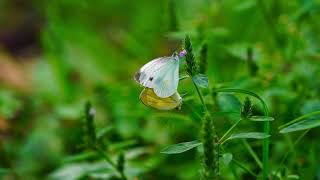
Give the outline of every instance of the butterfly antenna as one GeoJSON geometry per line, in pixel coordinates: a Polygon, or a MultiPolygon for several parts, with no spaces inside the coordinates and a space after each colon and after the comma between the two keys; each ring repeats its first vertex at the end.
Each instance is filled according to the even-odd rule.
{"type": "Polygon", "coordinates": [[[177,45],[174,49],[173,54],[176,53],[177,53],[177,52],[179,48],[177,45]]]}
{"type": "Polygon", "coordinates": [[[178,54],[179,54],[180,51],[183,50],[183,47],[179,45],[178,45],[174,48],[173,55],[178,54]]]}

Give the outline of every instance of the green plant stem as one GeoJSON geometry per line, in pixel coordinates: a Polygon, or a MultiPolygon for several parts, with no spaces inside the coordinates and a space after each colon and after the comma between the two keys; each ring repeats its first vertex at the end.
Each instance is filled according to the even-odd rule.
{"type": "Polygon", "coordinates": [[[176,5],[174,1],[175,0],[169,0],[168,8],[169,18],[169,25],[170,31],[177,31],[178,29],[178,22],[176,12],[176,5]]]}
{"type": "MultiPolygon", "coordinates": [[[[214,140],[210,142],[214,143],[213,144],[213,157],[216,157],[214,162],[212,163],[214,164],[212,172],[216,173],[214,174],[215,178],[218,178],[219,174],[219,147],[220,149],[219,143],[215,144],[217,143],[214,140]]],[[[211,117],[210,113],[209,113],[205,103],[202,95],[196,83],[192,80],[192,81],[194,85],[201,102],[205,113],[208,113],[210,120],[211,118],[211,117]]],[[[211,135],[216,138],[213,139],[218,139],[213,122],[211,122],[212,129],[214,130],[211,135]]],[[[203,123],[205,123],[204,121],[203,123]]],[[[205,152],[205,149],[204,150],[205,152]]]]}
{"type": "MultiPolygon", "coordinates": [[[[239,167],[253,176],[257,178],[259,176],[253,172],[248,168],[242,164],[238,161],[233,158],[231,162],[232,162],[234,163],[229,165],[232,166],[233,164],[238,166],[239,167]]],[[[225,149],[221,144],[221,149],[223,152],[224,153],[225,153],[225,149]]],[[[239,177],[238,178],[239,180],[239,177]]]]}
{"type": "MultiPolygon", "coordinates": [[[[284,134],[284,138],[287,144],[288,148],[288,150],[284,152],[292,152],[291,157],[291,159],[294,158],[298,157],[297,156],[297,154],[294,148],[294,141],[290,135],[291,134],[284,134]]],[[[293,167],[293,166],[295,162],[291,161],[287,163],[286,166],[289,167],[293,167]]],[[[297,168],[297,169],[299,173],[300,168],[299,165],[297,168]]],[[[282,160],[283,159],[281,159],[280,164],[282,160]]]]}
{"type": "MultiPolygon", "coordinates": [[[[61,42],[61,38],[59,38],[60,36],[52,29],[53,27],[54,26],[50,25],[45,32],[43,36],[44,36],[42,44],[47,53],[48,62],[51,67],[52,67],[55,77],[57,77],[58,82],[61,88],[59,90],[64,99],[69,100],[73,99],[74,92],[73,88],[72,83],[69,82],[69,80],[68,76],[70,76],[71,70],[69,66],[67,65],[66,60],[66,54],[65,49],[63,46],[63,42],[61,42]]],[[[51,14],[48,18],[52,19],[56,14],[51,14]]],[[[54,13],[58,13],[56,12],[52,12],[52,10],[49,12],[54,13]]],[[[51,9],[55,9],[56,11],[56,8],[49,8],[51,9]]],[[[57,5],[53,5],[53,7],[55,6],[57,5]]]]}
{"type": "Polygon", "coordinates": [[[202,119],[201,115],[196,112],[192,106],[186,103],[185,105],[189,107],[190,109],[190,111],[191,109],[193,113],[194,111],[194,113],[197,117],[199,120],[203,120],[202,119]]]}
{"type": "Polygon", "coordinates": [[[219,164],[217,162],[219,157],[218,156],[219,152],[217,147],[215,134],[212,122],[212,119],[209,113],[205,113],[203,120],[202,135],[203,155],[203,164],[204,170],[203,175],[204,179],[208,179],[216,178],[218,175],[218,168],[219,164]]]}
{"type": "Polygon", "coordinates": [[[230,169],[234,177],[234,179],[239,180],[240,180],[240,179],[236,171],[235,167],[233,163],[232,162],[229,166],[230,169]]]}
{"type": "MultiPolygon", "coordinates": [[[[263,147],[262,158],[263,170],[262,168],[263,174],[263,179],[268,179],[269,171],[269,148],[270,140],[269,138],[265,138],[263,141],[263,147]]],[[[263,107],[265,116],[269,116],[269,114],[268,109],[266,104],[261,97],[254,93],[246,90],[240,89],[226,88],[222,88],[220,89],[213,89],[213,92],[233,92],[238,93],[247,94],[256,98],[260,101],[263,107]]],[[[264,133],[269,134],[270,134],[270,123],[269,121],[265,121],[264,124],[264,133]]]]}
{"type": "Polygon", "coordinates": [[[297,118],[296,118],[293,120],[285,124],[278,127],[278,129],[282,129],[288,126],[298,122],[302,120],[315,115],[320,114],[320,111],[316,111],[309,113],[301,116],[297,118]]]}
{"type": "MultiPolygon", "coordinates": [[[[276,171],[275,175],[277,175],[281,169],[281,168],[283,165],[285,161],[291,152],[294,152],[291,150],[287,152],[282,159],[280,163],[279,167],[276,171]]],[[[311,129],[308,129],[302,133],[296,140],[293,145],[294,146],[296,146],[299,142],[310,130],[311,129]]]]}
{"type": "Polygon", "coordinates": [[[207,112],[207,108],[202,95],[196,83],[192,80],[192,81],[194,85],[198,95],[203,106],[205,112],[207,112]]]}
{"type": "Polygon", "coordinates": [[[127,180],[127,178],[124,173],[125,172],[122,172],[117,169],[117,165],[112,161],[110,157],[106,154],[105,153],[102,149],[97,146],[94,146],[94,149],[105,159],[118,174],[120,174],[120,175],[122,179],[123,180],[127,180]]]}
{"type": "Polygon", "coordinates": [[[258,166],[262,169],[263,167],[262,163],[255,152],[253,150],[247,141],[248,140],[243,139],[242,141],[244,145],[247,149],[249,153],[253,158],[256,162],[258,166]]]}
{"type": "Polygon", "coordinates": [[[239,112],[227,111],[222,111],[220,112],[212,112],[212,115],[217,116],[223,116],[228,114],[232,114],[237,115],[239,114],[239,112]]]}
{"type": "Polygon", "coordinates": [[[258,175],[253,172],[248,168],[242,164],[238,161],[234,159],[232,159],[232,162],[236,165],[243,169],[243,170],[247,172],[251,175],[257,178],[258,178],[258,175]]]}
{"type": "Polygon", "coordinates": [[[228,139],[226,138],[232,131],[239,123],[241,120],[242,119],[239,120],[230,127],[224,135],[220,138],[219,143],[222,144],[228,139]]]}
{"type": "Polygon", "coordinates": [[[277,47],[280,47],[281,40],[277,31],[276,24],[274,20],[273,19],[273,18],[269,12],[268,12],[263,0],[257,0],[257,4],[261,11],[264,19],[267,24],[270,28],[270,32],[271,32],[274,39],[273,39],[277,47]]]}
{"type": "MultiPolygon", "coordinates": [[[[243,139],[242,142],[247,149],[249,153],[253,158],[256,162],[258,166],[262,169],[262,163],[255,152],[253,150],[249,144],[248,144],[247,140],[243,139]]],[[[222,145],[225,141],[223,140],[232,130],[242,119],[241,119],[235,123],[223,136],[219,141],[222,145]]]]}

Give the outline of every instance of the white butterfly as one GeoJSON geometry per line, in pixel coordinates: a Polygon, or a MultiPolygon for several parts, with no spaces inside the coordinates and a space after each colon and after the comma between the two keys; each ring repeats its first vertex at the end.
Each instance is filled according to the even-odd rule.
{"type": "Polygon", "coordinates": [[[179,79],[179,56],[182,57],[187,53],[185,51],[181,51],[179,55],[175,53],[170,57],[163,57],[157,58],[144,65],[135,75],[135,80],[140,84],[145,87],[147,87],[153,89],[154,93],[161,98],[165,98],[170,96],[177,92],[178,85],[179,79]]]}

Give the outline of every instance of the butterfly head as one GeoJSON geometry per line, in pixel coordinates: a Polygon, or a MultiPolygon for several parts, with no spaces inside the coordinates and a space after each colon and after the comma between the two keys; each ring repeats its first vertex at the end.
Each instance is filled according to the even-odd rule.
{"type": "Polygon", "coordinates": [[[179,57],[182,58],[187,54],[187,52],[184,48],[183,50],[179,52],[179,57]]]}
{"type": "Polygon", "coordinates": [[[179,52],[174,52],[173,55],[177,61],[178,60],[180,59],[178,58],[182,58],[187,54],[186,50],[183,49],[183,50],[178,53],[179,52]]]}

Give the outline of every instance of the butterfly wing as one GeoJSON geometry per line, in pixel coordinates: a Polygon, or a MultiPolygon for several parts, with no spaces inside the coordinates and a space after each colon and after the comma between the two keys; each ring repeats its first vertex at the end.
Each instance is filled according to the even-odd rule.
{"type": "Polygon", "coordinates": [[[140,99],[144,105],[160,110],[171,110],[180,107],[182,103],[182,99],[180,95],[176,92],[171,96],[166,98],[161,98],[156,95],[153,90],[154,89],[146,88],[141,92],[140,97],[140,99]]]}
{"type": "Polygon", "coordinates": [[[159,73],[156,77],[157,77],[154,83],[154,87],[153,87],[155,94],[162,98],[168,97],[175,93],[177,91],[179,79],[179,62],[175,60],[174,59],[174,64],[169,66],[164,70],[160,72],[159,73]]]}
{"type": "Polygon", "coordinates": [[[153,60],[144,65],[135,75],[135,80],[140,84],[145,87],[153,88],[153,81],[155,74],[165,66],[167,61],[170,60],[166,57],[162,57],[153,60]]]}
{"type": "Polygon", "coordinates": [[[135,80],[143,86],[146,87],[154,89],[155,94],[162,98],[168,97],[175,93],[177,89],[179,80],[179,60],[174,57],[162,57],[151,61],[142,67],[139,71],[135,76],[135,80]]]}

